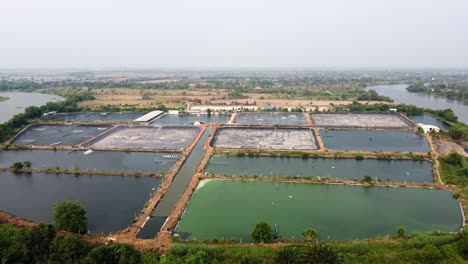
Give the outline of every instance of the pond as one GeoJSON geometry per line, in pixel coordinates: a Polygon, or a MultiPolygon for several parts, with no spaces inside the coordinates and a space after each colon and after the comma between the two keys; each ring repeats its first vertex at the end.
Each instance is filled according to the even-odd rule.
{"type": "Polygon", "coordinates": [[[155,173],[166,173],[171,169],[180,156],[180,153],[162,153],[140,152],[95,151],[90,153],[82,151],[48,150],[0,150],[0,167],[9,167],[15,162],[32,161],[32,168],[58,168],[72,170],[78,168],[82,170],[104,171],[113,172],[132,172],[155,173]]]}
{"type": "Polygon", "coordinates": [[[446,191],[430,189],[378,187],[292,183],[284,183],[264,182],[214,180],[207,182],[202,182],[193,196],[176,229],[177,235],[193,240],[216,239],[232,239],[244,242],[251,242],[250,235],[257,221],[265,221],[271,225],[273,229],[277,226],[279,235],[283,238],[300,238],[301,231],[310,227],[318,230],[319,240],[348,240],[372,238],[389,235],[395,235],[398,226],[406,227],[408,233],[438,230],[448,232],[455,232],[461,227],[462,217],[458,201],[452,198],[452,194],[446,191]]]}
{"type": "Polygon", "coordinates": [[[429,144],[426,139],[426,138],[413,132],[403,131],[392,131],[370,130],[352,130],[330,129],[328,130],[320,130],[320,134],[324,144],[325,148],[332,150],[344,150],[367,151],[401,152],[427,152],[431,150],[429,144]]]}
{"type": "Polygon", "coordinates": [[[366,175],[370,176],[374,179],[379,179],[383,181],[428,183],[432,183],[433,179],[432,172],[432,165],[430,162],[407,160],[386,160],[366,159],[362,160],[350,159],[316,158],[303,159],[299,158],[261,157],[242,157],[222,155],[216,155],[211,157],[206,169],[207,173],[212,173],[219,176],[243,176],[276,177],[277,173],[281,177],[309,177],[314,176],[343,179],[355,179],[360,180],[366,175]]]}
{"type": "Polygon", "coordinates": [[[37,222],[52,223],[53,205],[66,199],[73,201],[78,201],[84,205],[88,216],[88,229],[94,233],[104,233],[115,232],[130,225],[136,214],[142,209],[149,198],[153,188],[159,186],[162,179],[146,177],[133,177],[92,175],[50,174],[41,173],[25,174],[15,174],[11,172],[2,172],[0,176],[0,209],[20,217],[30,219],[37,222]]]}
{"type": "Polygon", "coordinates": [[[154,120],[151,124],[160,125],[193,125],[194,122],[199,121],[206,123],[217,124],[221,124],[226,123],[230,120],[230,115],[211,115],[213,116],[203,115],[198,116],[196,115],[165,115],[161,117],[154,120]]]}

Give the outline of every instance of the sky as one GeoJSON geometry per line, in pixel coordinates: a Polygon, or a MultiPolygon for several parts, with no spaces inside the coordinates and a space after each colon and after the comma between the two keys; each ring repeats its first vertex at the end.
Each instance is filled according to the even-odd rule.
{"type": "Polygon", "coordinates": [[[117,69],[140,68],[211,68],[222,67],[243,68],[270,67],[337,68],[468,68],[468,0],[293,0],[165,0],[83,0],[75,1],[53,0],[17,0],[0,2],[0,69],[38,68],[77,68],[96,69],[113,68],[117,69]]]}

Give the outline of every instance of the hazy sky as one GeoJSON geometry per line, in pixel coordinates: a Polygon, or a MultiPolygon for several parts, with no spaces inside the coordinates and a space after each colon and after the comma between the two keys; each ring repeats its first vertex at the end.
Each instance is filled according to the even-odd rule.
{"type": "Polygon", "coordinates": [[[154,0],[78,0],[74,1],[60,0],[4,0],[0,4],[0,68],[38,68],[43,67],[108,68],[205,67],[381,67],[385,68],[406,67],[468,67],[468,1],[464,0],[294,0],[277,1],[273,0],[169,0],[164,1],[154,0]]]}

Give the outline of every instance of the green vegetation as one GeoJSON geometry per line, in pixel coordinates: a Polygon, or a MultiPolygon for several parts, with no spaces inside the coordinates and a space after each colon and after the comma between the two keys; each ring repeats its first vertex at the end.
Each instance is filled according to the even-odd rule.
{"type": "Polygon", "coordinates": [[[400,226],[397,229],[397,236],[400,238],[405,238],[406,230],[404,227],[400,226]]]}
{"type": "Polygon", "coordinates": [[[54,209],[54,213],[53,217],[54,221],[54,225],[58,230],[63,230],[74,233],[85,233],[87,230],[87,219],[86,212],[83,206],[78,202],[72,202],[66,199],[64,202],[56,204],[53,209],[54,209]]]}
{"type": "Polygon", "coordinates": [[[26,161],[22,162],[14,162],[10,167],[12,170],[16,172],[22,170],[24,168],[28,169],[31,168],[32,164],[32,162],[30,161],[26,161]]]}
{"type": "Polygon", "coordinates": [[[453,152],[448,155],[439,157],[440,167],[440,172],[443,179],[447,184],[459,185],[460,187],[464,187],[468,185],[468,158],[461,155],[455,152],[453,152]]]}
{"type": "Polygon", "coordinates": [[[430,84],[426,85],[422,83],[412,84],[406,88],[409,92],[429,94],[444,97],[453,100],[458,100],[468,102],[468,84],[464,83],[454,84],[430,84]]]}
{"type": "Polygon", "coordinates": [[[257,243],[268,243],[272,241],[273,239],[273,234],[271,226],[267,223],[262,221],[261,222],[257,222],[257,223],[251,235],[253,241],[257,243]]]}
{"type": "Polygon", "coordinates": [[[9,100],[9,97],[0,96],[0,102],[6,101],[9,100]]]}

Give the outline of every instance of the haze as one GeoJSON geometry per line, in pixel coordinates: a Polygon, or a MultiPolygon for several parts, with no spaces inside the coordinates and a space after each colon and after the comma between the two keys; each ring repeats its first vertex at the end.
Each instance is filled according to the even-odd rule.
{"type": "Polygon", "coordinates": [[[228,1],[210,0],[188,1],[177,0],[169,1],[92,1],[88,0],[74,1],[53,0],[35,1],[4,1],[0,5],[0,69],[19,68],[154,68],[201,67],[324,67],[437,68],[468,68],[468,19],[468,1],[460,0],[431,1],[423,0],[301,1],[248,1],[244,0],[228,1]]]}

